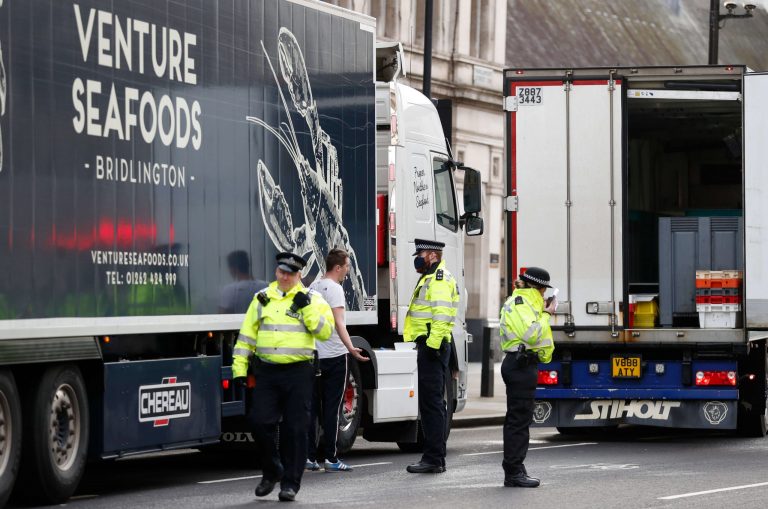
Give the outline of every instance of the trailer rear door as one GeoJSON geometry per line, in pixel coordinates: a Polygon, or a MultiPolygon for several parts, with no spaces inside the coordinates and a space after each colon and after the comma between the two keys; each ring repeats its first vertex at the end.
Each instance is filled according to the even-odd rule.
{"type": "Polygon", "coordinates": [[[745,284],[746,301],[745,306],[747,328],[758,329],[768,329],[768,245],[768,74],[746,74],[744,78],[744,126],[745,232],[745,253],[746,257],[745,284]]]}
{"type": "Polygon", "coordinates": [[[511,277],[527,266],[540,266],[550,271],[552,285],[560,288],[561,312],[570,313],[570,317],[558,317],[558,326],[571,319],[576,327],[607,327],[619,316],[622,287],[622,141],[622,83],[605,69],[602,74],[573,80],[564,72],[553,71],[549,76],[527,76],[519,71],[507,71],[505,108],[507,112],[509,194],[517,198],[515,211],[510,214],[507,230],[511,277]]]}

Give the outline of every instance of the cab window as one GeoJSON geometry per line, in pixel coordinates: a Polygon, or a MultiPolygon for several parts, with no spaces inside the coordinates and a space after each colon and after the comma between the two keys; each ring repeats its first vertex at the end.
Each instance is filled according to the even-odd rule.
{"type": "Polygon", "coordinates": [[[457,231],[458,227],[458,219],[456,207],[456,203],[450,168],[443,160],[433,160],[435,199],[435,211],[437,223],[442,226],[452,231],[457,231]]]}

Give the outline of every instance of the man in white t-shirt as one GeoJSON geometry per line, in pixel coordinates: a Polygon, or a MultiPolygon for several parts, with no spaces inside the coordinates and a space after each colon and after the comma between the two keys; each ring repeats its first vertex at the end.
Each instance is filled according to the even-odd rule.
{"type": "Polygon", "coordinates": [[[319,292],[331,307],[335,321],[335,329],[328,341],[316,343],[321,374],[316,378],[317,390],[312,402],[306,470],[319,470],[320,466],[317,461],[315,443],[315,428],[316,416],[319,414],[324,436],[325,461],[324,466],[326,472],[349,471],[353,469],[337,457],[337,441],[340,411],[345,387],[348,375],[348,358],[346,354],[349,353],[359,361],[365,362],[370,360],[361,354],[362,350],[353,346],[345,325],[345,296],[342,284],[350,269],[349,253],[342,249],[331,249],[326,258],[326,272],[323,278],[316,281],[310,285],[310,289],[319,292]]]}

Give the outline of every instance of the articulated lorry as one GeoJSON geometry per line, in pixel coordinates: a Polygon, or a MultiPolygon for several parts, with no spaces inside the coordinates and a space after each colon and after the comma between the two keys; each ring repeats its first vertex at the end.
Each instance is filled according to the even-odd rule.
{"type": "MultiPolygon", "coordinates": [[[[479,173],[452,161],[437,111],[429,99],[397,81],[402,74],[402,52],[397,44],[375,48],[375,20],[319,2],[256,0],[249,2],[188,1],[0,0],[0,489],[0,507],[15,487],[38,502],[63,502],[75,491],[88,459],[110,459],[151,451],[253,441],[244,423],[248,395],[234,391],[231,368],[233,343],[252,295],[274,276],[274,254],[287,249],[307,257],[305,284],[324,274],[324,255],[335,246],[350,252],[352,268],[345,287],[349,333],[372,361],[352,367],[346,390],[338,445],[347,451],[361,428],[366,439],[396,441],[404,448],[419,447],[416,356],[400,337],[412,289],[418,280],[411,263],[415,238],[434,238],[446,243],[445,257],[463,295],[463,235],[481,233],[479,173]],[[463,180],[463,199],[456,199],[456,176],[463,180]]],[[[458,412],[466,401],[467,336],[462,305],[454,331],[456,375],[446,389],[446,405],[458,412]]]]}
{"type": "Polygon", "coordinates": [[[696,67],[639,67],[505,70],[504,89],[508,182],[507,213],[508,271],[511,279],[528,265],[547,267],[559,292],[560,305],[552,321],[556,350],[552,363],[540,366],[534,423],[572,433],[587,428],[611,428],[624,423],[669,427],[737,430],[744,435],[763,436],[766,432],[766,339],[768,335],[768,215],[767,211],[768,75],[752,73],[742,66],[700,66],[696,67]]]}

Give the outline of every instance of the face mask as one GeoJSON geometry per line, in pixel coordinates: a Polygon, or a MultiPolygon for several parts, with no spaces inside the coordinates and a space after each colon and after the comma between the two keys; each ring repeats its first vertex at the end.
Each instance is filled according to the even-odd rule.
{"type": "Polygon", "coordinates": [[[419,256],[418,256],[414,258],[414,267],[417,272],[421,272],[426,268],[427,264],[426,260],[423,258],[419,256]]]}

